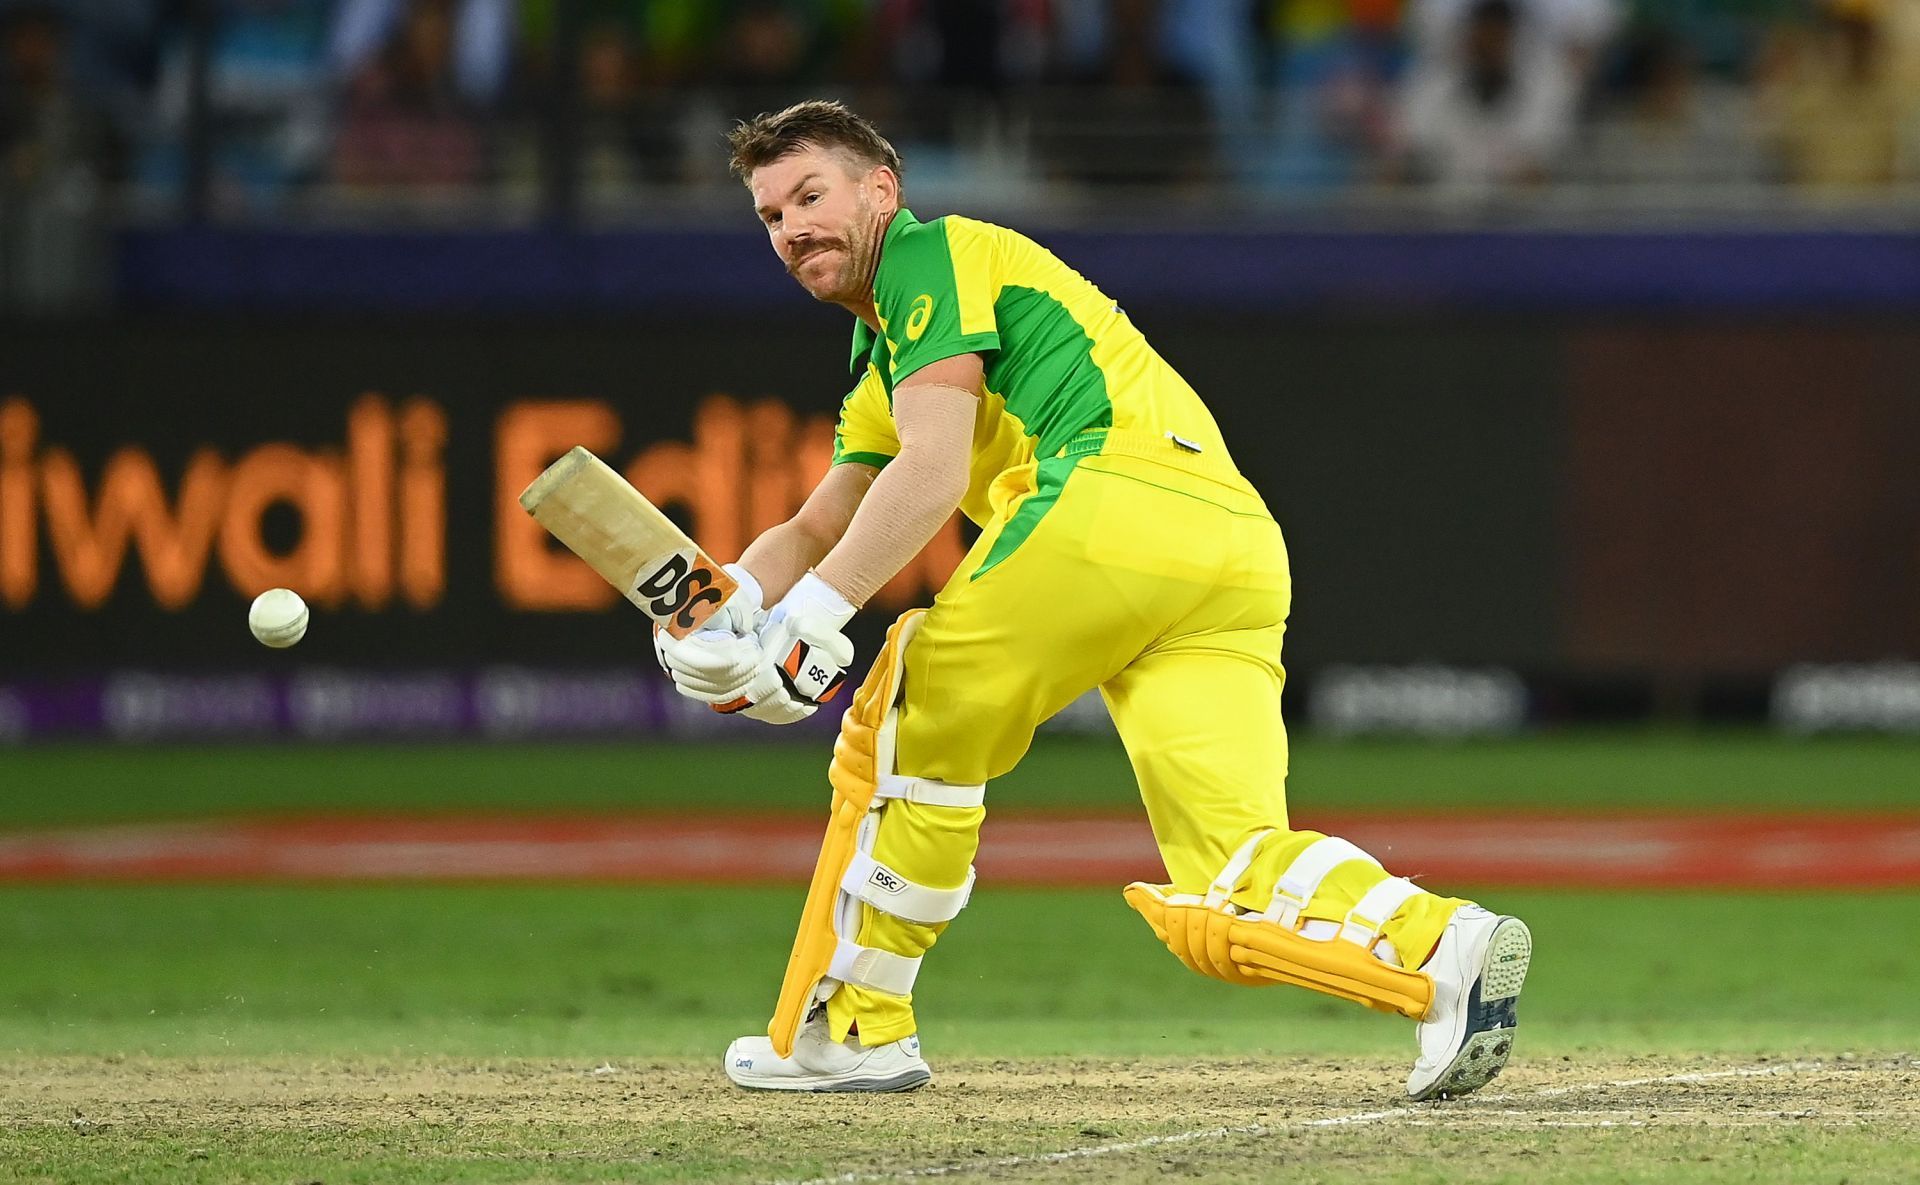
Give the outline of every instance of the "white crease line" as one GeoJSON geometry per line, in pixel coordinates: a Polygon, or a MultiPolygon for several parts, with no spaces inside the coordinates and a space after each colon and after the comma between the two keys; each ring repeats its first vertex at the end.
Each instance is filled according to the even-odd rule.
{"type": "Polygon", "coordinates": [[[1732,1078],[1766,1077],[1829,1068],[1826,1062],[1794,1062],[1767,1066],[1750,1066],[1721,1071],[1701,1072],[1601,1082],[1579,1083],[1561,1087],[1545,1088],[1522,1095],[1502,1094],[1474,1096],[1474,1103],[1478,1104],[1559,1097],[1587,1091],[1628,1088],[1647,1085],[1683,1084],[1732,1078]]]}
{"type": "Polygon", "coordinates": [[[1680,1084],[1740,1077],[1763,1077],[1830,1068],[1825,1062],[1793,1062],[1767,1066],[1751,1066],[1719,1071],[1660,1076],[1596,1083],[1584,1083],[1532,1092],[1527,1097],[1555,1097],[1588,1090],[1613,1089],[1659,1084],[1680,1084]]]}
{"type": "Polygon", "coordinates": [[[854,1183],[897,1180],[913,1180],[995,1169],[1054,1163],[1238,1135],[1260,1136],[1284,1130],[1369,1123],[1418,1113],[1418,1108],[1404,1107],[1279,1125],[1251,1125],[1215,1128],[1149,1137],[1139,1140],[1040,1154],[1018,1155],[916,1169],[859,1173],[855,1172],[797,1182],[779,1181],[774,1185],[850,1185],[854,1183]]]}
{"type": "MultiPolygon", "coordinates": [[[[998,1169],[1057,1163],[1234,1136],[1259,1137],[1280,1132],[1367,1124],[1434,1112],[1431,1106],[1409,1106],[1294,1122],[1217,1127],[1050,1153],[1017,1155],[912,1169],[851,1172],[797,1181],[782,1179],[772,1185],[861,1185],[868,1182],[917,1180],[998,1169]]],[[[1797,1062],[1765,1067],[1753,1066],[1723,1070],[1579,1084],[1530,1092],[1524,1096],[1503,1095],[1482,1097],[1481,1102],[1513,1101],[1517,1098],[1550,1098],[1583,1091],[1627,1088],[1646,1085],[1688,1083],[1742,1077],[1763,1077],[1827,1068],[1826,1062],[1797,1062]]],[[[1640,1126],[1645,1122],[1585,1121],[1546,1122],[1546,1126],[1640,1126]]],[[[1455,1105],[1472,1111],[1472,1104],[1464,1103],[1455,1105]]]]}
{"type": "MultiPolygon", "coordinates": [[[[1781,1119],[1793,1119],[1802,1124],[1828,1128],[1856,1128],[1869,1126],[1874,1116],[1821,1116],[1798,1112],[1782,1112],[1770,1116],[1764,1113],[1753,1118],[1717,1119],[1709,1123],[1683,1118],[1674,1118],[1657,1120],[1551,1119],[1534,1120],[1517,1127],[1503,1129],[1517,1132],[1539,1128],[1643,1128],[1657,1126],[1668,1129],[1694,1129],[1705,1127],[1715,1131],[1776,1127],[1781,1119]]],[[[1457,1117],[1449,1121],[1429,1119],[1408,1119],[1401,1127],[1444,1128],[1455,1131],[1464,1130],[1457,1117]]]]}

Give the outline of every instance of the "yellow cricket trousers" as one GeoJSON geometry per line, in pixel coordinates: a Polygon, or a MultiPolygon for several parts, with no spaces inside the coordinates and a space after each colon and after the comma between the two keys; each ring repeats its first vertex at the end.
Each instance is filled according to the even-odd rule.
{"type": "MultiPolygon", "coordinates": [[[[1160,852],[1176,892],[1203,893],[1237,850],[1258,832],[1272,829],[1233,896],[1237,905],[1262,910],[1283,870],[1320,833],[1289,831],[1284,792],[1288,750],[1280,710],[1284,673],[1279,656],[1292,587],[1282,533],[1256,492],[1229,465],[1194,456],[1155,436],[1117,432],[1086,435],[1066,452],[1004,473],[992,489],[993,518],[929,611],[907,651],[897,737],[896,773],[957,783],[983,783],[1011,770],[1028,749],[1036,727],[1089,689],[1100,687],[1132,764],[1160,852]]],[[[975,853],[985,808],[933,807],[897,800],[886,805],[875,839],[874,858],[931,888],[960,886],[975,853]]],[[[829,1019],[837,1040],[854,1026],[867,1044],[891,1042],[916,1031],[910,999],[844,985],[829,1001],[829,1019]]],[[[1419,966],[1462,901],[1423,893],[1411,898],[1381,930],[1406,965],[1419,966]]],[[[1387,873],[1365,861],[1349,861],[1327,876],[1305,917],[1338,921],[1387,873]]],[[[925,952],[945,926],[910,923],[863,905],[858,942],[911,957],[925,952]]]]}

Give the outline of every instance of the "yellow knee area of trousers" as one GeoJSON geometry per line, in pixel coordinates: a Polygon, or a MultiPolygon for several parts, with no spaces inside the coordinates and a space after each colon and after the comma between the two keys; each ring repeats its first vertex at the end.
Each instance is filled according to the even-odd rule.
{"type": "MultiPolygon", "coordinates": [[[[984,807],[940,807],[899,800],[889,802],[881,812],[871,855],[915,882],[935,887],[955,887],[964,883],[978,845],[978,834],[985,815],[984,807]]],[[[828,1000],[828,1019],[832,1037],[842,1041],[856,1023],[864,1044],[873,1045],[895,1041],[916,1032],[911,995],[894,995],[844,984],[828,1000]]],[[[923,955],[950,923],[925,924],[908,921],[863,904],[857,943],[908,957],[923,955]]]]}
{"type": "Polygon", "coordinates": [[[1350,941],[1313,941],[1275,923],[1234,914],[1191,897],[1175,898],[1169,887],[1134,883],[1124,891],[1126,899],[1182,963],[1201,974],[1240,985],[1292,984],[1416,1019],[1424,1017],[1432,1005],[1433,985],[1428,975],[1387,964],[1350,941]]]}
{"type": "MultiPolygon", "coordinates": [[[[1405,967],[1418,968],[1435,947],[1453,912],[1470,901],[1424,892],[1408,900],[1381,928],[1379,935],[1390,943],[1405,967]]],[[[1354,859],[1335,866],[1323,879],[1301,915],[1303,921],[1341,922],[1366,894],[1392,874],[1374,862],[1354,859]]],[[[1326,836],[1316,831],[1280,832],[1265,842],[1249,867],[1241,889],[1232,895],[1234,904],[1255,911],[1268,907],[1273,885],[1303,851],[1326,836]]]]}

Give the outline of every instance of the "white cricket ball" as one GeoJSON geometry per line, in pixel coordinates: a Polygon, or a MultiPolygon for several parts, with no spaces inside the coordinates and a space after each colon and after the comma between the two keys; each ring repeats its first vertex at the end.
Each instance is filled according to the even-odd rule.
{"type": "Polygon", "coordinates": [[[252,602],[248,616],[249,628],[258,641],[271,648],[287,648],[300,641],[307,630],[309,613],[306,603],[296,592],[286,588],[273,588],[262,593],[252,602]]]}

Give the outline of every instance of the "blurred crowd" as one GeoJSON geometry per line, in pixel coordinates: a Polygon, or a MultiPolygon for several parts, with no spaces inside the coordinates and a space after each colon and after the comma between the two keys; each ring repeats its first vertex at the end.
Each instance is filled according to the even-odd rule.
{"type": "Polygon", "coordinates": [[[1290,196],[1415,188],[1473,197],[1556,183],[1650,193],[1721,186],[1867,190],[1913,179],[1920,100],[1920,0],[0,0],[0,178],[10,234],[37,234],[20,212],[95,210],[103,190],[171,200],[190,190],[220,209],[277,211],[310,194],[481,193],[539,201],[556,191],[634,199],[724,180],[721,134],[731,119],[805,95],[841,95],[874,115],[905,151],[911,170],[958,188],[997,193],[1078,192],[1121,183],[1290,196]]]}

